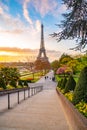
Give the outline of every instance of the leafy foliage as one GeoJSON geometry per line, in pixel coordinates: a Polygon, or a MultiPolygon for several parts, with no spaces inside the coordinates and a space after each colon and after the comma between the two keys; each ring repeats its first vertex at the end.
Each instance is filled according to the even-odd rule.
{"type": "Polygon", "coordinates": [[[76,104],[80,102],[82,100],[86,102],[87,102],[87,67],[85,67],[81,72],[79,77],[78,82],[74,91],[73,99],[73,103],[76,104]]]}
{"type": "Polygon", "coordinates": [[[58,60],[56,60],[51,63],[51,67],[54,71],[55,72],[56,72],[59,66],[59,64],[58,60]]]}
{"type": "Polygon", "coordinates": [[[73,94],[74,93],[70,91],[70,92],[65,93],[65,98],[66,96],[68,100],[72,102],[73,94]]]}
{"type": "Polygon", "coordinates": [[[64,74],[65,72],[66,67],[62,67],[58,68],[58,70],[56,72],[56,74],[64,74]]]}
{"type": "Polygon", "coordinates": [[[74,89],[76,85],[76,83],[72,75],[71,74],[65,86],[64,93],[66,93],[70,91],[70,90],[74,90],[74,89]]]}
{"type": "Polygon", "coordinates": [[[75,74],[76,73],[78,69],[79,63],[76,59],[74,59],[70,61],[67,63],[67,67],[68,66],[73,70],[71,71],[75,74]]]}
{"type": "MultiPolygon", "coordinates": [[[[18,79],[19,79],[20,75],[18,71],[17,68],[9,68],[9,67],[4,67],[4,68],[1,68],[1,70],[0,70],[0,82],[2,84],[2,86],[4,89],[6,89],[6,87],[9,83],[11,83],[11,82],[17,82],[18,79]]],[[[14,85],[16,87],[16,85],[14,85]]],[[[12,84],[13,84],[13,83],[12,84]]],[[[14,83],[15,84],[15,83],[14,83]]]]}
{"type": "Polygon", "coordinates": [[[62,79],[58,81],[58,86],[60,89],[63,81],[63,77],[62,79]]]}
{"type": "Polygon", "coordinates": [[[11,80],[10,83],[10,85],[16,88],[17,87],[16,82],[15,80],[11,80]]]}
{"type": "Polygon", "coordinates": [[[79,111],[81,113],[86,117],[87,117],[87,103],[86,103],[83,101],[79,102],[77,105],[76,103],[76,107],[79,111]]]}
{"type": "Polygon", "coordinates": [[[28,84],[27,80],[24,80],[24,86],[27,86],[28,88],[28,84]]]}
{"type": "Polygon", "coordinates": [[[59,68],[58,69],[56,72],[56,74],[64,74],[65,77],[65,74],[71,74],[72,73],[72,69],[71,68],[66,66],[63,66],[59,68]]]}
{"type": "Polygon", "coordinates": [[[66,14],[63,14],[63,15],[65,19],[66,20],[62,21],[61,25],[58,26],[64,29],[62,31],[58,33],[54,33],[53,36],[53,37],[57,37],[57,40],[60,41],[63,39],[65,40],[68,39],[77,39],[75,40],[79,43],[78,46],[75,47],[76,51],[78,48],[80,51],[81,47],[83,49],[87,44],[87,1],[85,0],[63,0],[65,5],[66,5],[68,10],[66,14]]]}
{"type": "Polygon", "coordinates": [[[65,65],[70,61],[74,59],[69,55],[64,53],[63,53],[60,58],[59,61],[60,66],[65,65]]]}
{"type": "Polygon", "coordinates": [[[22,80],[19,80],[18,83],[18,85],[23,87],[23,85],[22,80]]]}
{"type": "Polygon", "coordinates": [[[67,81],[66,77],[64,77],[62,82],[61,83],[61,88],[64,89],[67,82],[67,81]]]}
{"type": "Polygon", "coordinates": [[[6,89],[6,86],[3,78],[0,78],[0,88],[6,89]]]}
{"type": "Polygon", "coordinates": [[[49,70],[51,67],[49,62],[41,59],[37,59],[39,60],[36,60],[34,64],[35,66],[35,70],[49,70]]]}

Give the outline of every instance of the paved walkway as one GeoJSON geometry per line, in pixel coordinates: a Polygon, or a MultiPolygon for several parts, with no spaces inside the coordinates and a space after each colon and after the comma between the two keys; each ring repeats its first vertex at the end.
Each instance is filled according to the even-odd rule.
{"type": "MultiPolygon", "coordinates": [[[[0,115],[0,130],[70,130],[61,105],[56,92],[55,87],[56,83],[52,81],[49,79],[45,80],[44,77],[37,83],[44,83],[46,84],[44,85],[45,89],[41,92],[34,96],[30,98],[29,98],[20,104],[4,113],[1,112],[0,115]],[[47,83],[47,86],[45,86],[46,85],[47,83]],[[53,86],[53,90],[52,88],[53,86]]],[[[53,76],[52,72],[48,73],[49,77],[53,76]]]]}

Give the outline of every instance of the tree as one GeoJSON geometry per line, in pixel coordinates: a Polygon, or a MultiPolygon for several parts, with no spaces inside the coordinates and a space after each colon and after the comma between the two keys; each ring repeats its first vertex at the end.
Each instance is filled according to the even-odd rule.
{"type": "Polygon", "coordinates": [[[73,99],[73,103],[76,104],[80,102],[82,100],[86,102],[87,102],[87,67],[83,67],[85,68],[81,71],[77,84],[76,87],[74,91],[73,99]]]}
{"type": "MultiPolygon", "coordinates": [[[[81,72],[82,69],[86,66],[87,66],[87,54],[83,54],[85,55],[78,55],[74,57],[77,62],[76,64],[75,71],[75,72],[79,73],[77,72],[81,72]]],[[[72,63],[71,63],[72,65],[74,64],[72,63]]]]}
{"type": "Polygon", "coordinates": [[[50,70],[51,68],[50,63],[47,61],[41,59],[37,59],[39,60],[36,60],[34,64],[35,68],[35,70],[40,70],[41,71],[45,70],[46,73],[46,70],[50,70]]]}
{"type": "Polygon", "coordinates": [[[58,81],[58,86],[60,89],[63,81],[63,80],[64,79],[62,79],[58,81]]]}
{"type": "Polygon", "coordinates": [[[57,69],[56,74],[64,74],[65,75],[66,66],[62,67],[61,67],[57,69]]]}
{"type": "Polygon", "coordinates": [[[70,61],[74,59],[71,57],[71,56],[64,53],[63,53],[60,58],[59,61],[59,65],[61,66],[65,65],[70,61]]]}
{"type": "Polygon", "coordinates": [[[71,39],[77,39],[75,40],[79,43],[78,44],[74,49],[78,50],[83,49],[84,49],[87,44],[87,0],[63,0],[63,1],[66,6],[68,10],[66,14],[63,14],[65,20],[62,21],[61,25],[57,25],[61,28],[62,28],[62,31],[61,32],[52,34],[53,37],[57,37],[58,42],[62,40],[71,39]]]}
{"type": "Polygon", "coordinates": [[[67,63],[67,67],[68,66],[72,69],[73,73],[76,73],[78,69],[79,62],[75,59],[72,60],[67,63]]]}
{"type": "Polygon", "coordinates": [[[51,65],[51,66],[54,71],[55,73],[57,69],[58,69],[59,65],[59,64],[58,60],[56,60],[52,62],[51,65]]]}
{"type": "Polygon", "coordinates": [[[70,67],[66,66],[61,66],[63,67],[58,68],[56,72],[56,74],[64,74],[65,77],[65,74],[69,74],[67,75],[72,74],[72,69],[70,67]]]}
{"type": "Polygon", "coordinates": [[[2,83],[3,81],[6,87],[9,83],[16,81],[14,82],[17,82],[20,76],[19,72],[18,72],[17,68],[13,68],[6,67],[2,68],[1,67],[0,74],[0,79],[3,80],[2,83]]]}
{"type": "Polygon", "coordinates": [[[62,83],[61,84],[61,88],[64,89],[67,82],[67,78],[65,77],[64,76],[62,83]]]}
{"type": "Polygon", "coordinates": [[[71,74],[65,86],[64,93],[66,93],[70,91],[70,90],[74,90],[76,85],[76,83],[72,75],[71,74]]]}
{"type": "Polygon", "coordinates": [[[23,83],[20,79],[18,82],[18,83],[19,86],[23,87],[23,83]]]}
{"type": "Polygon", "coordinates": [[[16,88],[17,88],[16,81],[12,79],[10,82],[10,85],[16,88]]]}
{"type": "Polygon", "coordinates": [[[3,78],[0,77],[0,88],[6,89],[6,86],[3,78]]]}

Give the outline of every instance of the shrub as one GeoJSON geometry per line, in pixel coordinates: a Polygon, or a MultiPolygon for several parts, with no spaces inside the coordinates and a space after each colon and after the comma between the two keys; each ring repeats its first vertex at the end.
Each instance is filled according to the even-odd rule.
{"type": "Polygon", "coordinates": [[[60,87],[61,85],[61,80],[59,80],[58,83],[57,87],[60,87]]]}
{"type": "Polygon", "coordinates": [[[63,87],[61,87],[63,80],[64,79],[62,79],[58,81],[58,87],[61,88],[63,87]]]}
{"type": "Polygon", "coordinates": [[[0,86],[1,88],[6,89],[6,85],[3,78],[0,78],[0,86]]]}
{"type": "Polygon", "coordinates": [[[61,83],[61,88],[64,89],[67,82],[67,81],[66,77],[64,77],[62,82],[61,83]]]}
{"type": "Polygon", "coordinates": [[[67,92],[69,93],[65,93],[65,98],[66,96],[68,100],[72,102],[73,92],[67,92]]]}
{"type": "Polygon", "coordinates": [[[28,88],[28,83],[26,79],[24,82],[24,86],[27,86],[28,88]]]}
{"type": "Polygon", "coordinates": [[[81,112],[86,118],[87,116],[87,103],[86,103],[83,101],[79,102],[78,105],[77,103],[75,107],[79,110],[80,114],[81,112]]]}
{"type": "Polygon", "coordinates": [[[16,81],[15,80],[11,80],[10,83],[10,85],[16,88],[17,86],[16,85],[16,81]]]}
{"type": "Polygon", "coordinates": [[[22,80],[19,80],[18,83],[18,85],[23,87],[23,83],[22,80]]]}
{"type": "Polygon", "coordinates": [[[0,91],[2,91],[4,89],[0,87],[0,91]]]}
{"type": "Polygon", "coordinates": [[[60,88],[62,88],[63,77],[60,81],[60,88]]]}
{"type": "Polygon", "coordinates": [[[82,100],[86,102],[87,102],[87,67],[85,67],[81,72],[77,83],[76,87],[74,91],[73,99],[73,103],[76,104],[80,102],[82,100]]]}
{"type": "Polygon", "coordinates": [[[70,91],[70,90],[74,90],[74,89],[76,85],[76,83],[72,75],[70,75],[68,80],[65,86],[64,93],[66,93],[70,91]]]}
{"type": "Polygon", "coordinates": [[[22,88],[22,86],[18,85],[17,88],[22,88]]]}
{"type": "Polygon", "coordinates": [[[8,91],[10,89],[14,89],[14,87],[8,84],[7,87],[8,91]]]}

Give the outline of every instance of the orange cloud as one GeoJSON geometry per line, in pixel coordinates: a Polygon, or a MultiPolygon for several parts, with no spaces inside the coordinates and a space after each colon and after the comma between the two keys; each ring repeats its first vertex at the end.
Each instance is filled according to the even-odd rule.
{"type": "MultiPolygon", "coordinates": [[[[26,49],[14,48],[4,47],[0,47],[0,54],[1,52],[0,57],[0,61],[20,61],[18,60],[23,61],[29,61],[27,60],[31,61],[35,61],[37,57],[39,50],[37,49],[31,50],[33,49],[26,49]]],[[[50,61],[52,61],[59,58],[57,57],[61,55],[62,54],[58,51],[51,50],[47,50],[47,56],[48,56],[50,61]]]]}
{"type": "Polygon", "coordinates": [[[16,34],[20,34],[24,32],[24,30],[20,29],[8,30],[2,30],[1,28],[0,33],[7,33],[16,34]]]}

